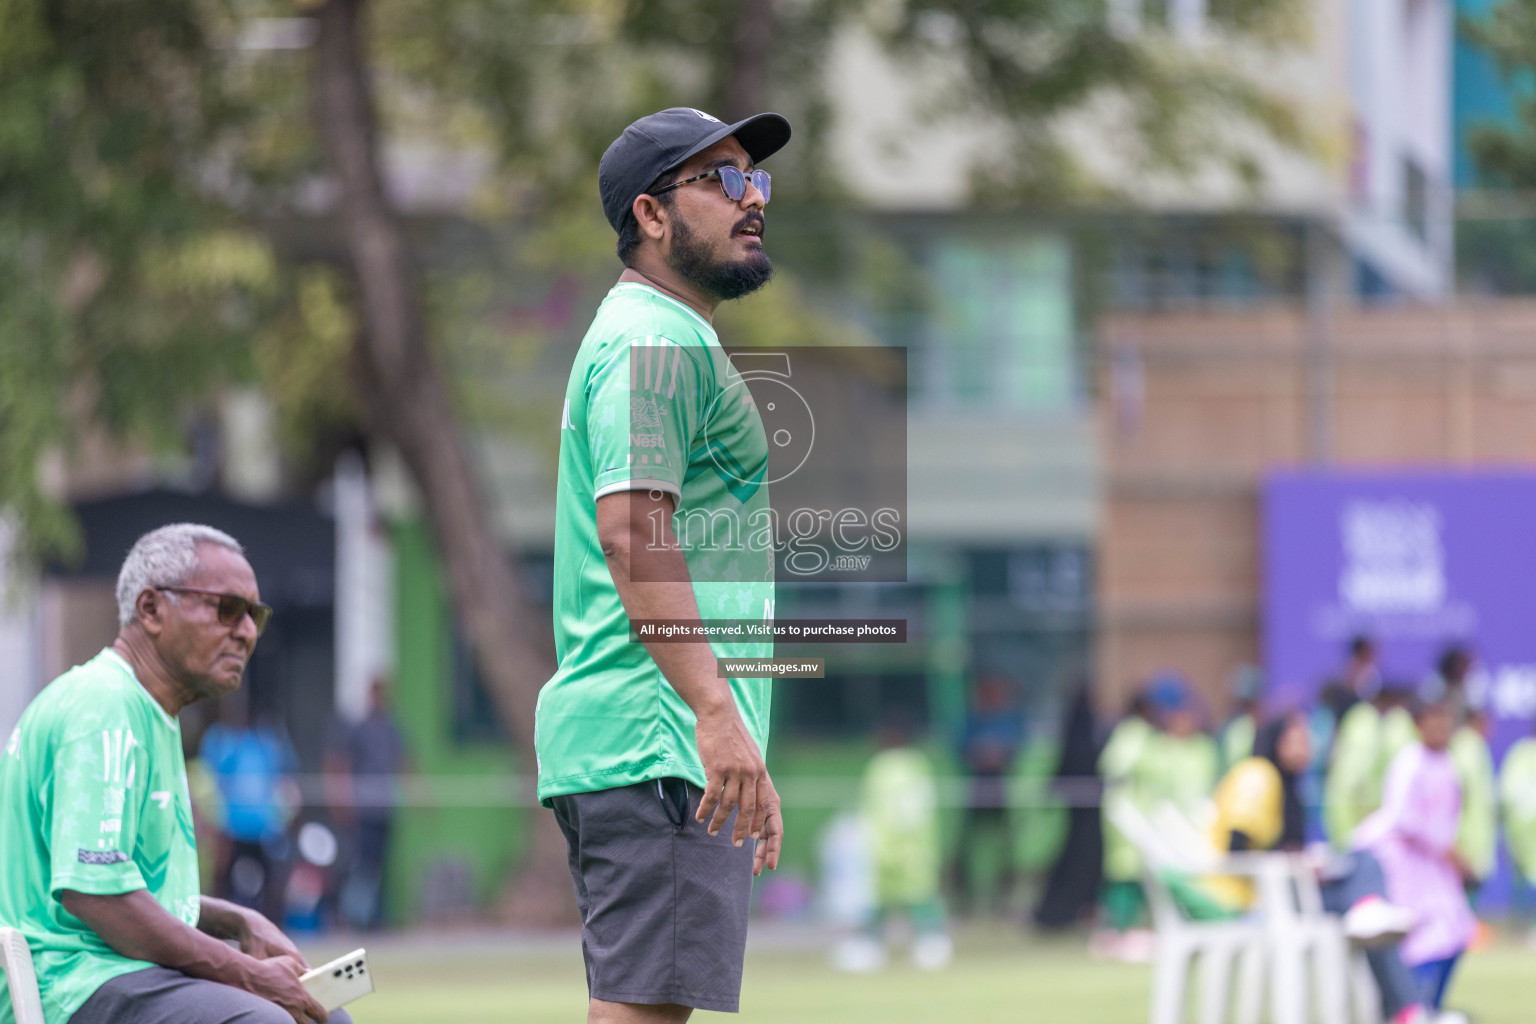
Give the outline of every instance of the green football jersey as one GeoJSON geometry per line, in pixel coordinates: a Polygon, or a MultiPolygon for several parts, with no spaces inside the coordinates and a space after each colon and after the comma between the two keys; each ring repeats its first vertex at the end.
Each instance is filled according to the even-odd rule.
{"type": "MultiPolygon", "coordinates": [[[[24,932],[33,956],[47,1024],[64,1024],[100,985],[114,977],[153,965],[116,954],[98,935],[64,909],[59,896],[66,889],[99,896],[146,889],[170,914],[195,927],[200,911],[198,864],[179,724],[146,692],[123,657],[109,649],[56,679],[33,700],[0,755],[0,922],[24,932]]],[[[0,1000],[0,1023],[14,1021],[8,994],[0,1000]]]]}
{"type": "MultiPolygon", "coordinates": [[[[696,718],[640,643],[630,640],[630,625],[598,542],[596,500],[623,490],[665,491],[675,498],[673,528],[686,560],[701,619],[773,620],[773,547],[766,479],[768,450],[760,417],[748,390],[708,323],[690,308],[646,285],[620,282],[606,296],[576,355],[562,414],[555,544],[554,629],[559,668],[538,696],[536,741],[539,798],[618,787],[669,776],[706,784],[693,732],[696,718]]],[[[771,683],[765,679],[730,679],[729,684],[746,726],[765,754],[768,735],[771,683]]],[[[768,657],[772,641],[711,641],[717,657],[768,657]]]]}

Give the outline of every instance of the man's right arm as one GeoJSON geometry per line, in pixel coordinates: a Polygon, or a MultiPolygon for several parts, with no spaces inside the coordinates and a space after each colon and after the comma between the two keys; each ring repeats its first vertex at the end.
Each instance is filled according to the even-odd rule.
{"type": "Polygon", "coordinates": [[[195,928],[190,927],[164,909],[145,889],[110,895],[94,895],[66,889],[59,894],[64,908],[95,932],[111,948],[126,958],[149,962],[198,978],[230,985],[274,1002],[292,1015],[297,1024],[328,1019],[327,1011],[300,984],[301,964],[287,956],[258,960],[195,928]]]}
{"type": "MultiPolygon", "coordinates": [[[[711,835],[719,831],[734,807],[738,811],[732,837],[738,846],[749,836],[760,840],[755,850],[754,873],[776,869],[782,836],[779,800],[760,751],[742,719],[727,681],[718,677],[715,653],[708,643],[664,643],[649,641],[644,645],[671,686],[693,710],[697,719],[695,734],[708,785],[697,815],[702,822],[708,816],[711,835]]],[[[602,496],[595,505],[599,540],[618,594],[630,620],[700,618],[683,552],[672,535],[671,518],[675,507],[670,493],[626,490],[602,496]],[[651,539],[659,522],[662,544],[653,547],[651,539]]]]}

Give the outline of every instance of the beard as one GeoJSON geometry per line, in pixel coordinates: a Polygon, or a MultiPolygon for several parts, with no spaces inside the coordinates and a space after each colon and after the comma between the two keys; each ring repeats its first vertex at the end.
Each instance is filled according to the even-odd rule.
{"type": "MultiPolygon", "coordinates": [[[[682,277],[706,293],[722,301],[736,299],[761,288],[772,276],[772,263],[760,247],[739,260],[718,260],[713,254],[712,247],[691,231],[682,218],[674,218],[674,228],[669,258],[672,268],[682,277]]],[[[762,222],[760,215],[755,218],[760,226],[762,222]]]]}

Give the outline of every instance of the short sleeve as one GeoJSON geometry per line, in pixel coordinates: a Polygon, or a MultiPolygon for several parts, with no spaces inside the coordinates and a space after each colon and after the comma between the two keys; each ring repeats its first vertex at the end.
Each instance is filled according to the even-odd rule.
{"type": "Polygon", "coordinates": [[[66,888],[93,895],[121,894],[147,887],[134,861],[143,788],[148,782],[147,753],[126,712],[98,706],[92,713],[93,727],[71,732],[55,750],[49,797],[50,819],[48,838],[53,895],[66,888]]]}
{"type": "Polygon", "coordinates": [[[587,382],[586,426],[594,475],[594,498],[623,490],[663,490],[680,498],[691,447],[715,389],[713,367],[706,350],[698,346],[682,346],[662,337],[620,342],[609,359],[596,365],[587,382]]]}

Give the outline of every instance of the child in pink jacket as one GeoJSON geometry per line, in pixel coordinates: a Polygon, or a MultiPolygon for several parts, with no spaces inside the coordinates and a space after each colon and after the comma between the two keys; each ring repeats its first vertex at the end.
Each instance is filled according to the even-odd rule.
{"type": "Polygon", "coordinates": [[[1455,963],[1472,939],[1477,924],[1465,894],[1464,881],[1471,874],[1454,847],[1463,795],[1447,747],[1456,723],[1448,703],[1441,700],[1422,705],[1415,718],[1421,741],[1406,747],[1393,759],[1385,781],[1382,806],[1360,825],[1353,844],[1374,853],[1384,872],[1389,900],[1418,913],[1418,922],[1400,947],[1401,956],[1420,984],[1423,1003],[1438,1013],[1455,963]]]}

